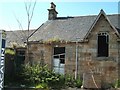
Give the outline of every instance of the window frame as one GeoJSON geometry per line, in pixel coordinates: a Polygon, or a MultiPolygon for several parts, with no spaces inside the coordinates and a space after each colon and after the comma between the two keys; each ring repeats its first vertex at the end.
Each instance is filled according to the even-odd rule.
{"type": "MultiPolygon", "coordinates": [[[[54,47],[53,58],[53,60],[55,59],[59,60],[59,65],[57,66],[53,64],[53,68],[54,70],[57,69],[59,70],[55,71],[56,73],[63,74],[64,76],[65,70],[64,66],[65,64],[65,58],[66,54],[65,56],[66,50],[65,49],[67,48],[64,47],[54,47]],[[61,70],[64,70],[64,72],[61,72],[61,70]],[[61,65],[62,65],[62,66],[61,67],[61,65]]],[[[54,62],[55,61],[53,61],[53,62],[54,62]]]]}

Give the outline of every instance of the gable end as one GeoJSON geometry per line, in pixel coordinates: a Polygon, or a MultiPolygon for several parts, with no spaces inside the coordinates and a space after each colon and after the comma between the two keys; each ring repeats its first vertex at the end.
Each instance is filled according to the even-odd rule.
{"type": "Polygon", "coordinates": [[[103,10],[101,9],[100,13],[99,14],[94,22],[90,28],[88,32],[84,38],[84,41],[86,41],[86,38],[87,40],[91,32],[97,23],[100,19],[101,16],[105,16],[104,17],[108,23],[109,23],[111,28],[115,31],[115,34],[118,35],[116,36],[120,38],[120,35],[118,31],[112,24],[107,16],[103,10]]]}

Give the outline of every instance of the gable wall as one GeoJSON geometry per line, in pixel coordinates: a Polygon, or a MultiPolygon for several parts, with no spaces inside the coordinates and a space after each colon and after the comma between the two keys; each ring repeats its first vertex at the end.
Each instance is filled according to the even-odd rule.
{"type": "Polygon", "coordinates": [[[79,71],[80,69],[82,70],[78,72],[83,75],[84,74],[91,73],[91,69],[92,71],[92,73],[99,73],[102,78],[101,80],[105,82],[107,82],[112,83],[116,81],[118,77],[117,60],[118,62],[118,45],[117,38],[118,38],[116,34],[115,33],[115,32],[111,27],[109,23],[107,21],[102,15],[93,29],[90,33],[88,37],[88,42],[83,44],[81,49],[81,53],[82,53],[81,57],[79,57],[79,71]],[[109,57],[97,57],[97,34],[100,32],[107,32],[109,35],[109,57]]]}
{"type": "MultiPolygon", "coordinates": [[[[118,58],[118,45],[117,41],[116,41],[118,37],[117,36],[115,33],[115,30],[113,30],[107,21],[102,15],[100,19],[101,20],[99,20],[93,29],[90,33],[90,35],[88,37],[89,42],[84,45],[85,47],[89,47],[88,48],[84,48],[88,50],[89,53],[90,51],[92,55],[92,59],[93,58],[99,59],[97,57],[97,34],[100,32],[107,32],[109,35],[109,57],[113,60],[117,60],[118,58]]],[[[84,51],[86,50],[82,50],[84,51]]]]}

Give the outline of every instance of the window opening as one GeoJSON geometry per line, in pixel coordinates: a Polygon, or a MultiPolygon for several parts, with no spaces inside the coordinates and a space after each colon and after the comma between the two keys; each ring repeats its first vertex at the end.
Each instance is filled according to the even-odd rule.
{"type": "Polygon", "coordinates": [[[109,43],[108,45],[109,41],[109,37],[107,33],[99,33],[98,36],[98,57],[108,57],[109,49],[109,43]]]}
{"type": "Polygon", "coordinates": [[[58,58],[60,61],[61,62],[64,64],[65,64],[65,47],[54,47],[54,58],[58,58]]]}
{"type": "Polygon", "coordinates": [[[54,51],[53,60],[53,69],[54,69],[56,73],[64,74],[64,70],[65,60],[65,47],[54,47],[54,51]]]}

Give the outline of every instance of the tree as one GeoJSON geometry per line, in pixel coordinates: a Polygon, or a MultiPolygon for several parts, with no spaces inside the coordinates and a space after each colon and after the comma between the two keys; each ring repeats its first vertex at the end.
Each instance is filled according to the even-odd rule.
{"type": "Polygon", "coordinates": [[[36,0],[33,5],[33,7],[31,2],[27,2],[23,3],[25,4],[25,7],[27,15],[27,18],[28,22],[27,20],[28,26],[27,24],[28,36],[26,41],[27,45],[27,49],[26,56],[26,61],[28,61],[28,63],[32,64],[32,61],[30,60],[29,53],[29,36],[30,34],[29,33],[31,21],[33,17],[34,11],[36,4],[36,0]]]}
{"type": "MultiPolygon", "coordinates": [[[[30,28],[31,22],[33,17],[36,4],[36,0],[32,3],[31,0],[29,2],[27,1],[24,2],[26,12],[27,16],[27,30],[26,43],[27,44],[26,49],[27,47],[26,54],[26,61],[25,59],[26,63],[28,63],[32,64],[32,63],[31,59],[30,61],[29,52],[29,38],[31,34],[30,32],[30,28]]],[[[23,31],[23,28],[21,23],[15,16],[17,23],[18,21],[19,28],[22,29],[21,32],[23,31]]]]}

